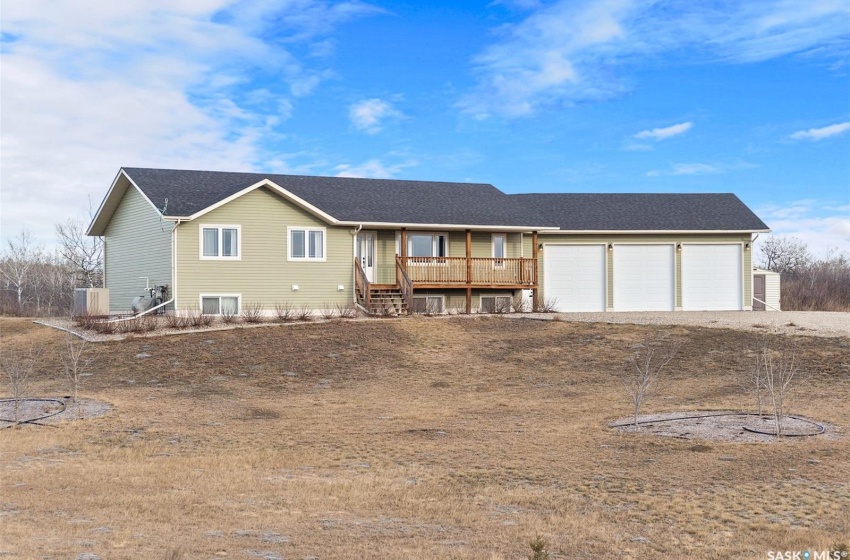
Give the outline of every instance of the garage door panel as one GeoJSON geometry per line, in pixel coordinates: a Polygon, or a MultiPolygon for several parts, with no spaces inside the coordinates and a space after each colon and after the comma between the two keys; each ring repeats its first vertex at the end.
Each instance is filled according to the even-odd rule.
{"type": "Polygon", "coordinates": [[[692,245],[684,244],[682,252],[682,301],[684,310],[742,310],[742,257],[740,244],[696,244],[692,245]]]}
{"type": "Polygon", "coordinates": [[[544,254],[544,286],[546,299],[556,300],[556,310],[561,311],[603,311],[605,307],[605,249],[603,245],[547,245],[544,254]]]}
{"type": "Polygon", "coordinates": [[[647,244],[643,245],[614,245],[614,308],[619,311],[674,310],[674,265],[673,246],[669,244],[647,244]]]}

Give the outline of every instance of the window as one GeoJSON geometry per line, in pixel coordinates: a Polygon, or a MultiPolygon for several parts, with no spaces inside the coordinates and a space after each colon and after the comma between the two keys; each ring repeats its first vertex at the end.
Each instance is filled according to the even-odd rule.
{"type": "Polygon", "coordinates": [[[240,258],[241,240],[240,231],[242,226],[223,226],[201,225],[201,248],[200,259],[224,259],[237,260],[240,258]]]}
{"type": "Polygon", "coordinates": [[[312,228],[288,227],[289,237],[289,260],[302,260],[325,261],[326,247],[326,241],[325,228],[312,228]]]}
{"type": "Polygon", "coordinates": [[[416,314],[423,314],[427,315],[440,314],[444,312],[444,298],[441,294],[434,296],[413,296],[413,307],[412,312],[416,314]]]}
{"type": "Polygon", "coordinates": [[[510,296],[481,296],[480,301],[480,312],[485,313],[509,313],[511,310],[511,306],[512,300],[510,296]]]}
{"type": "Polygon", "coordinates": [[[408,256],[415,257],[444,257],[448,256],[448,238],[447,234],[425,233],[409,233],[407,237],[408,242],[408,256]]]}
{"type": "Polygon", "coordinates": [[[495,260],[493,265],[498,268],[503,268],[505,264],[504,259],[506,256],[506,234],[492,234],[492,255],[495,260]]]}
{"type": "Polygon", "coordinates": [[[240,295],[201,295],[201,306],[202,314],[207,315],[238,315],[240,311],[240,307],[239,303],[240,295]]]}

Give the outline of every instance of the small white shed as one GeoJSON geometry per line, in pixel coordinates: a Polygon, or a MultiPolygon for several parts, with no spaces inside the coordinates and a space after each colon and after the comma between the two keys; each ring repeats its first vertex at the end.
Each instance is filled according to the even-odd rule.
{"type": "Polygon", "coordinates": [[[752,285],[753,289],[753,298],[752,307],[754,311],[781,311],[780,301],[781,297],[780,280],[780,274],[769,270],[754,268],[752,285]]]}

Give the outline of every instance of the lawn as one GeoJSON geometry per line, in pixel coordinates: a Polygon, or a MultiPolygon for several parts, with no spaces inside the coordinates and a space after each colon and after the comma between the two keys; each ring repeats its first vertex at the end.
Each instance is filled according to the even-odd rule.
{"type": "MultiPolygon", "coordinates": [[[[478,317],[305,324],[134,339],[95,345],[100,355],[80,395],[109,402],[115,408],[103,418],[0,430],[0,554],[10,558],[191,559],[528,558],[533,537],[543,536],[551,558],[767,558],[769,550],[821,550],[850,539],[850,442],[844,434],[850,407],[850,338],[797,337],[804,375],[792,396],[792,412],[835,424],[838,434],[760,444],[724,443],[617,433],[606,424],[629,414],[631,406],[616,375],[650,327],[478,317]]],[[[745,352],[754,335],[723,329],[668,327],[663,331],[684,341],[657,396],[647,402],[645,412],[753,408],[742,392],[738,376],[750,364],[745,352]]],[[[37,343],[45,348],[35,391],[38,396],[66,395],[57,355],[63,333],[19,319],[1,319],[4,349],[37,343]]]]}

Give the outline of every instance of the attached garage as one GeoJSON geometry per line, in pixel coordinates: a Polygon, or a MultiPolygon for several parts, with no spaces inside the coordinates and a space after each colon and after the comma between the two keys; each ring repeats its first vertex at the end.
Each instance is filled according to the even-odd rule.
{"type": "Polygon", "coordinates": [[[742,254],[742,244],[682,244],[682,306],[684,310],[741,310],[743,293],[742,254]]]}
{"type": "Polygon", "coordinates": [[[613,270],[614,310],[619,311],[673,311],[675,306],[675,291],[674,244],[613,244],[613,270]]]}
{"type": "Polygon", "coordinates": [[[546,300],[554,300],[557,311],[604,311],[606,291],[605,284],[605,244],[554,244],[544,246],[544,285],[546,300]]]}

